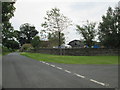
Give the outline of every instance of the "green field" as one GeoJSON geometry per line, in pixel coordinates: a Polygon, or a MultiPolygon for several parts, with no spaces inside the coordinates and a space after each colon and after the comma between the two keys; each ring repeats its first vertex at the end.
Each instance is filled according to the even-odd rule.
{"type": "Polygon", "coordinates": [[[67,56],[53,55],[46,54],[34,53],[28,53],[24,52],[20,54],[23,55],[39,61],[53,62],[58,63],[73,64],[118,64],[118,56],[67,56]]]}

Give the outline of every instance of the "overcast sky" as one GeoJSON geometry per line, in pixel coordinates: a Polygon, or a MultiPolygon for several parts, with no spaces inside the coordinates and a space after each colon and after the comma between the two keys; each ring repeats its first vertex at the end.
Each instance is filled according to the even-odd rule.
{"type": "Polygon", "coordinates": [[[52,10],[50,9],[56,7],[60,9],[61,13],[62,13],[66,16],[72,20],[73,24],[73,26],[70,26],[68,29],[64,30],[65,35],[66,39],[66,44],[70,41],[74,40],[75,39],[79,40],[81,38],[80,35],[79,36],[75,30],[76,28],[75,26],[76,24],[79,25],[85,24],[85,21],[88,20],[92,22],[96,22],[97,23],[101,21],[102,19],[101,17],[105,14],[109,6],[113,7],[117,6],[119,0],[17,0],[15,4],[16,9],[14,13],[14,17],[11,20],[12,24],[14,28],[14,29],[19,30],[20,25],[25,23],[29,23],[35,26],[38,31],[40,32],[41,28],[41,23],[45,22],[44,21],[43,17],[45,17],[47,9],[48,10],[52,10]]]}

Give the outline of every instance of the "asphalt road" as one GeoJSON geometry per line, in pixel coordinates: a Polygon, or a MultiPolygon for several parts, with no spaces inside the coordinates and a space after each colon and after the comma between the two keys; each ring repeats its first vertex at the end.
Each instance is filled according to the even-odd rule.
{"type": "Polygon", "coordinates": [[[48,63],[44,62],[40,62],[24,56],[22,56],[17,53],[12,53],[3,57],[3,63],[2,61],[3,69],[2,67],[3,72],[2,77],[3,81],[2,82],[4,88],[113,88],[118,87],[118,71],[117,65],[80,65],[66,64],[48,63]]]}

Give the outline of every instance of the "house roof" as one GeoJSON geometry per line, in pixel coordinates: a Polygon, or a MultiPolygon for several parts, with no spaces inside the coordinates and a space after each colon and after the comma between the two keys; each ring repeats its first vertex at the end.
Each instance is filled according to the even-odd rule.
{"type": "Polygon", "coordinates": [[[69,42],[68,45],[70,45],[70,43],[77,42],[82,42],[79,40],[73,40],[69,42]]]}

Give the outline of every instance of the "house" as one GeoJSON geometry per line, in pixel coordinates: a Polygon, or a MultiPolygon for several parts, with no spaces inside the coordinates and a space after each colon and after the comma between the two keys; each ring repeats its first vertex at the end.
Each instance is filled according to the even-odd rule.
{"type": "Polygon", "coordinates": [[[84,47],[84,43],[82,41],[78,40],[74,40],[68,43],[68,45],[72,46],[70,47],[74,47],[83,48],[84,47]]]}

